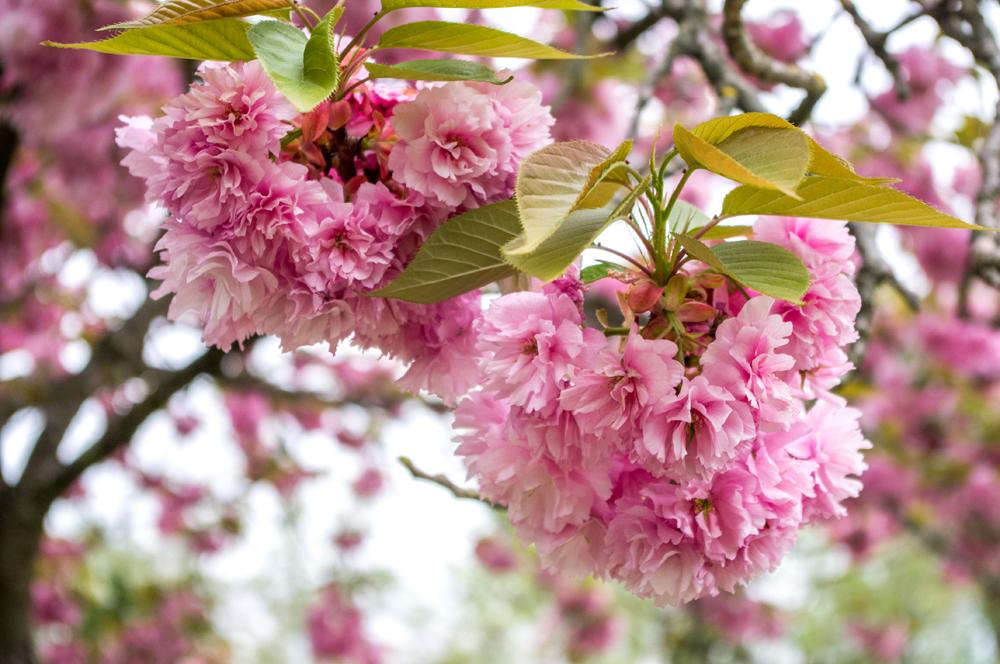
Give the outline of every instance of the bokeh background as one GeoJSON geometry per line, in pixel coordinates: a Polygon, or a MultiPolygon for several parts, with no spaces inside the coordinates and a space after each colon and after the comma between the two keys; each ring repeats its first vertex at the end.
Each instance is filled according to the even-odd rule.
{"type": "MultiPolygon", "coordinates": [[[[532,549],[522,549],[500,512],[414,477],[396,458],[464,486],[447,409],[433,399],[399,393],[392,383],[403,368],[379,356],[323,346],[283,355],[274,339],[261,338],[224,356],[206,351],[194,321],[168,322],[145,277],[163,213],[144,204],[141,184],[120,167],[114,132],[120,114],[151,114],[194,80],[192,63],[42,48],[39,41],[89,41],[97,28],[149,10],[149,5],[102,0],[0,0],[0,471],[0,550],[16,538],[15,511],[42,510],[45,532],[37,559],[0,553],[0,591],[20,566],[31,576],[31,619],[42,663],[182,664],[312,662],[428,664],[566,662],[955,663],[1000,661],[1000,303],[995,246],[971,246],[967,231],[886,227],[852,228],[858,239],[861,339],[851,351],[857,367],[839,391],[860,409],[871,441],[864,490],[843,519],[807,531],[779,569],[739,592],[664,610],[601,581],[569,582],[541,570],[532,549]]],[[[967,221],[995,225],[1000,182],[1000,135],[997,128],[1000,10],[995,2],[907,0],[725,3],[741,9],[747,36],[769,60],[821,75],[827,89],[814,105],[805,90],[749,74],[726,53],[721,0],[622,0],[604,15],[578,15],[527,8],[486,11],[414,9],[396,12],[380,26],[438,18],[488,24],[582,53],[615,52],[604,59],[537,64],[505,59],[492,63],[540,86],[556,117],[555,140],[586,138],[612,147],[628,136],[647,152],[658,132],[742,110],[807,115],[807,130],[867,175],[899,177],[898,188],[967,221]]],[[[683,196],[713,214],[728,185],[700,172],[683,196]]],[[[350,35],[376,10],[371,0],[349,0],[342,26],[350,35]]],[[[596,302],[614,297],[597,285],[590,294],[596,302]]],[[[617,248],[633,252],[623,233],[617,248]]]]}

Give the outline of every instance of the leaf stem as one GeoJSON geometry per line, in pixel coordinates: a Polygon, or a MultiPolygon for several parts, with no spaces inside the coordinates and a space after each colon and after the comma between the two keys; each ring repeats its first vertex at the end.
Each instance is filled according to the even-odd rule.
{"type": "Polygon", "coordinates": [[[697,232],[693,237],[696,239],[699,239],[710,230],[717,225],[721,221],[730,217],[730,215],[719,215],[714,218],[708,223],[700,229],[697,232]]]}
{"type": "Polygon", "coordinates": [[[655,251],[654,260],[658,276],[662,284],[666,283],[667,274],[666,269],[667,230],[666,226],[671,212],[685,184],[696,168],[688,168],[675,188],[665,208],[659,210],[654,230],[653,242],[655,251]]]}
{"type": "Polygon", "coordinates": [[[341,53],[341,58],[362,40],[367,33],[375,24],[379,20],[389,12],[383,9],[376,13],[373,17],[359,32],[344,49],[341,53]]]}
{"type": "MultiPolygon", "coordinates": [[[[300,19],[305,27],[309,28],[310,30],[314,29],[316,24],[309,20],[307,16],[296,0],[287,0],[290,7],[300,19]]],[[[316,17],[315,13],[312,14],[316,17]]]]}
{"type": "Polygon", "coordinates": [[[610,327],[603,330],[605,337],[616,336],[626,336],[631,332],[630,328],[620,327],[610,327]]]}
{"type": "Polygon", "coordinates": [[[592,243],[589,248],[599,249],[617,256],[631,263],[640,270],[652,279],[654,276],[652,272],[638,261],[624,253],[597,243],[592,243]]]}

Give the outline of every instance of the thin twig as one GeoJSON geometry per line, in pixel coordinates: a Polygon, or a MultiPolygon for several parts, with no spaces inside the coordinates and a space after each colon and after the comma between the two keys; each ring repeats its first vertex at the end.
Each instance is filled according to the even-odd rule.
{"type": "Polygon", "coordinates": [[[852,0],[840,0],[843,9],[850,15],[863,38],[875,56],[880,59],[892,77],[897,97],[901,102],[909,98],[910,92],[908,81],[903,74],[898,60],[886,50],[886,44],[890,33],[906,25],[910,21],[923,15],[920,13],[913,14],[890,31],[886,33],[881,33],[875,30],[859,13],[852,0]]]}
{"type": "Polygon", "coordinates": [[[454,484],[444,474],[431,475],[417,468],[409,458],[405,457],[398,457],[399,462],[406,467],[413,477],[429,481],[434,483],[448,490],[457,498],[464,499],[473,500],[484,503],[499,511],[507,511],[504,506],[497,504],[492,504],[481,496],[479,492],[475,490],[462,488],[454,484]]]}
{"type": "Polygon", "coordinates": [[[918,296],[899,282],[888,263],[884,260],[876,245],[877,226],[862,222],[851,222],[849,228],[856,241],[856,246],[863,259],[863,263],[856,276],[856,283],[861,299],[861,306],[855,324],[859,337],[849,349],[849,358],[856,368],[850,377],[844,380],[845,383],[860,371],[863,365],[868,346],[874,314],[874,294],[881,284],[889,284],[900,294],[912,311],[920,311],[920,301],[918,296]]]}

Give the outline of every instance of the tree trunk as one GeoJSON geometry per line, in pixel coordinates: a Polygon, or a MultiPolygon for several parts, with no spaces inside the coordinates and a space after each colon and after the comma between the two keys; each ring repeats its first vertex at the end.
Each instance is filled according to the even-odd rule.
{"type": "Polygon", "coordinates": [[[15,492],[9,489],[0,493],[0,664],[36,664],[37,660],[34,648],[31,621],[31,585],[34,569],[34,562],[43,529],[42,518],[36,519],[31,509],[16,497],[15,492]]]}

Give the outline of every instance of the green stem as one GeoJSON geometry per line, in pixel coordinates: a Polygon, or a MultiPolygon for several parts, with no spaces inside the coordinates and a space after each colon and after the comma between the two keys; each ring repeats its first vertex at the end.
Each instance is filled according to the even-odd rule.
{"type": "Polygon", "coordinates": [[[606,337],[615,336],[627,336],[630,332],[630,328],[620,327],[609,327],[604,330],[604,334],[606,337]]]}
{"type": "Polygon", "coordinates": [[[689,168],[684,173],[680,181],[674,190],[666,207],[662,210],[657,211],[657,217],[655,222],[653,242],[655,252],[654,261],[660,283],[665,285],[667,276],[667,222],[671,212],[685,184],[696,168],[689,168]]]}
{"type": "Polygon", "coordinates": [[[732,215],[719,215],[714,218],[708,223],[700,229],[698,231],[693,237],[696,239],[699,239],[706,233],[714,227],[720,222],[725,219],[729,218],[732,215]]]}
{"type": "Polygon", "coordinates": [[[302,22],[304,26],[309,28],[311,31],[315,26],[315,24],[309,21],[306,15],[302,10],[302,9],[295,0],[289,0],[288,4],[289,4],[291,9],[292,9],[302,22]]]}
{"type": "Polygon", "coordinates": [[[375,24],[379,20],[389,12],[383,9],[376,13],[373,17],[359,32],[343,50],[340,55],[342,60],[347,53],[362,40],[367,33],[375,24]]]}

